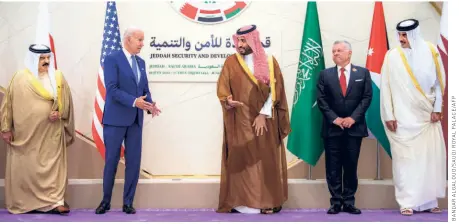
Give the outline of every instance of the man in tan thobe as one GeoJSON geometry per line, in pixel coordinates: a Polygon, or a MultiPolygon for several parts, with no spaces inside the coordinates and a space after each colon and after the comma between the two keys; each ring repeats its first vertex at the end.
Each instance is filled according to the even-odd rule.
{"type": "Polygon", "coordinates": [[[31,212],[46,212],[58,214],[67,214],[70,210],[63,200],[67,184],[67,147],[74,142],[75,136],[74,121],[72,99],[70,89],[62,73],[54,68],[54,62],[53,55],[49,47],[44,45],[30,45],[26,62],[26,68],[15,73],[2,100],[0,110],[0,130],[2,139],[7,143],[5,185],[5,191],[6,207],[10,213],[17,214],[31,212]]]}
{"type": "Polygon", "coordinates": [[[224,124],[220,192],[218,212],[254,213],[263,214],[279,212],[288,197],[286,158],[283,140],[290,132],[289,115],[282,74],[276,59],[272,56],[267,57],[261,44],[256,26],[253,25],[239,29],[233,37],[237,52],[226,59],[218,80],[217,89],[217,94],[222,106],[224,124]]]}

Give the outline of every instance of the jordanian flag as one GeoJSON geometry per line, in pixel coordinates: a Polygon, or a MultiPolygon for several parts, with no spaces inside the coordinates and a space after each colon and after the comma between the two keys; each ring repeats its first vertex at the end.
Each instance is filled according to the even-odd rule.
{"type": "Polygon", "coordinates": [[[381,2],[376,2],[375,5],[371,32],[368,52],[366,64],[366,68],[370,71],[372,80],[373,95],[371,103],[366,115],[367,126],[388,154],[391,157],[390,149],[390,145],[386,135],[380,113],[380,92],[381,72],[381,68],[383,64],[385,55],[389,48],[383,6],[381,2]]]}

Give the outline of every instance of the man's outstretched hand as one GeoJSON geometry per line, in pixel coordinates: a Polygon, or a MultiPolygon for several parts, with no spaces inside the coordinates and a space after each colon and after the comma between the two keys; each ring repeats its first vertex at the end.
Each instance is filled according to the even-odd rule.
{"type": "Polygon", "coordinates": [[[232,95],[231,95],[227,97],[226,104],[226,108],[228,109],[236,107],[240,107],[244,105],[242,102],[233,100],[232,95]]]}

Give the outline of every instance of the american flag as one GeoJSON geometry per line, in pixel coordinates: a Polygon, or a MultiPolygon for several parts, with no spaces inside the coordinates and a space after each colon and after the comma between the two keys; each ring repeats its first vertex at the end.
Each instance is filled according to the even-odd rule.
{"type": "MultiPolygon", "coordinates": [[[[121,42],[116,4],[115,2],[107,2],[106,10],[105,14],[101,53],[100,58],[100,65],[98,75],[97,84],[97,88],[95,100],[92,127],[92,133],[94,141],[98,150],[103,158],[105,159],[105,149],[103,135],[103,130],[102,119],[104,111],[105,100],[106,94],[106,90],[104,80],[104,71],[103,66],[105,57],[115,52],[120,51],[122,47],[121,42]]],[[[122,158],[124,154],[123,146],[120,153],[122,158]]]]}

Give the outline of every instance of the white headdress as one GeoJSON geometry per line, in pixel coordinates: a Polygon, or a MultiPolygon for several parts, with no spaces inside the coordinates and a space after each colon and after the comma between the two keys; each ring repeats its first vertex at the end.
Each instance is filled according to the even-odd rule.
{"type": "Polygon", "coordinates": [[[433,59],[432,54],[427,42],[422,38],[419,25],[419,21],[414,19],[409,19],[399,22],[396,28],[398,33],[402,32],[406,32],[409,43],[411,49],[404,49],[407,54],[407,58],[409,62],[413,72],[419,83],[422,89],[427,90],[434,86],[436,79],[436,71],[435,64],[433,59]]]}
{"type": "Polygon", "coordinates": [[[40,65],[39,64],[39,60],[41,55],[48,54],[50,55],[50,60],[48,68],[48,75],[51,82],[51,85],[53,89],[53,95],[55,99],[57,96],[57,86],[55,76],[55,71],[54,56],[51,50],[48,46],[40,44],[34,44],[30,45],[29,50],[26,57],[25,64],[26,68],[38,79],[39,75],[38,69],[40,65]]]}

